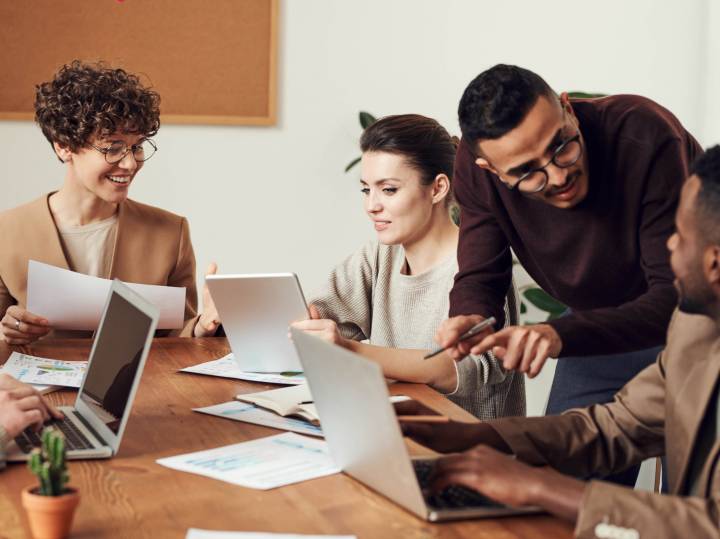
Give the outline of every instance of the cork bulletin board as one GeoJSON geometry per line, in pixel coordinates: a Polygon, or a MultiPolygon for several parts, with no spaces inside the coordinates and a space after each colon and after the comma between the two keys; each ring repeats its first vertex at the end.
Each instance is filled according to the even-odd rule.
{"type": "Polygon", "coordinates": [[[161,113],[163,123],[262,125],[274,125],[276,121],[276,68],[278,21],[278,0],[1,0],[0,5],[0,120],[32,120],[35,84],[51,79],[59,67],[76,59],[91,62],[103,61],[111,67],[120,67],[139,75],[144,83],[154,88],[161,95],[161,113]]]}

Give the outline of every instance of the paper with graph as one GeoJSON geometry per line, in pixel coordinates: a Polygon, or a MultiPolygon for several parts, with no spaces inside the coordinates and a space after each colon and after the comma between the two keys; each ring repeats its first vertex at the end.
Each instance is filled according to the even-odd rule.
{"type": "Polygon", "coordinates": [[[38,384],[46,386],[62,386],[74,388],[80,387],[87,365],[88,361],[66,361],[39,357],[13,352],[0,371],[10,375],[22,382],[30,384],[38,384]]]}
{"type": "Polygon", "coordinates": [[[199,408],[193,408],[194,411],[229,419],[290,431],[313,436],[322,437],[323,433],[320,427],[304,420],[280,416],[273,412],[261,408],[253,404],[231,401],[215,405],[199,408]]]}
{"type": "Polygon", "coordinates": [[[181,369],[181,372],[185,372],[213,376],[257,382],[284,385],[296,385],[304,383],[306,380],[302,373],[298,372],[272,373],[259,373],[243,371],[239,367],[234,355],[231,353],[218,359],[205,362],[181,369]]]}
{"type": "Polygon", "coordinates": [[[310,438],[290,432],[282,434],[213,449],[156,460],[158,464],[181,471],[198,474],[242,486],[264,490],[341,472],[328,453],[327,444],[322,440],[310,438]]]}

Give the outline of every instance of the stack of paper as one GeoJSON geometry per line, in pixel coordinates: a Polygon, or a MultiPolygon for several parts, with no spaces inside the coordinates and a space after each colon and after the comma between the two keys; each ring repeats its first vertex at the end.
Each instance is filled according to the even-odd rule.
{"type": "Polygon", "coordinates": [[[302,373],[295,372],[279,373],[258,373],[243,371],[239,368],[233,354],[231,353],[221,358],[181,369],[181,372],[184,372],[214,376],[272,384],[293,385],[303,384],[306,380],[302,373]]]}
{"type": "Polygon", "coordinates": [[[234,401],[232,401],[201,408],[194,408],[193,410],[199,412],[224,418],[261,425],[283,430],[291,431],[314,436],[322,437],[323,433],[320,427],[304,420],[280,416],[275,413],[251,404],[234,401]]]}

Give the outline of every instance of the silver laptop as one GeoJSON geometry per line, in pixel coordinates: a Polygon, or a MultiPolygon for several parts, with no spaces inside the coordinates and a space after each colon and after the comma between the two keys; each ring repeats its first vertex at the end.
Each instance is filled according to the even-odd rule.
{"type": "Polygon", "coordinates": [[[411,459],[402,435],[395,412],[390,402],[386,382],[378,365],[358,355],[292,328],[292,339],[298,351],[318,412],[323,432],[335,463],[346,473],[423,519],[435,521],[515,515],[540,512],[537,508],[516,509],[499,504],[469,489],[454,486],[439,493],[430,493],[426,486],[434,464],[434,459],[423,458],[411,459]]]}
{"type": "Polygon", "coordinates": [[[253,372],[281,372],[302,370],[297,354],[288,337],[288,328],[291,322],[309,318],[307,306],[297,276],[291,272],[270,274],[207,275],[206,282],[221,319],[227,337],[235,359],[242,370],[253,372]]]}
{"type": "MultiPolygon", "coordinates": [[[[101,320],[93,342],[87,369],[73,407],[59,407],[65,418],[51,422],[64,433],[66,439],[67,457],[71,459],[91,459],[112,457],[118,452],[159,317],[158,309],[135,292],[116,279],[112,284],[101,320]]],[[[8,448],[8,461],[27,460],[32,449],[40,443],[38,434],[28,429],[14,440],[8,448]]]]}

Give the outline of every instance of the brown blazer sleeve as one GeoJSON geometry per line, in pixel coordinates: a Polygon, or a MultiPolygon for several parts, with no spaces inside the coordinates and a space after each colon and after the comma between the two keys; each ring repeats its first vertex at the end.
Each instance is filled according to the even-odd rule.
{"type": "Polygon", "coordinates": [[[662,353],[657,362],[648,367],[626,385],[615,397],[614,402],[582,409],[573,409],[561,415],[535,418],[510,418],[493,421],[492,426],[521,460],[536,465],[549,465],[562,472],[576,476],[605,475],[623,470],[648,458],[661,455],[664,451],[665,383],[665,374],[662,353]]]}
{"type": "Polygon", "coordinates": [[[716,538],[720,536],[720,492],[714,492],[710,498],[674,496],[634,490],[600,481],[593,481],[586,487],[574,535],[580,539],[617,536],[602,532],[602,527],[624,528],[629,531],[636,531],[637,535],[625,535],[631,537],[661,539],[694,538],[716,538]]]}

